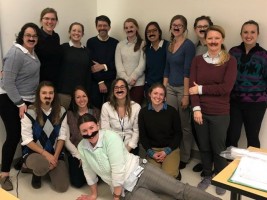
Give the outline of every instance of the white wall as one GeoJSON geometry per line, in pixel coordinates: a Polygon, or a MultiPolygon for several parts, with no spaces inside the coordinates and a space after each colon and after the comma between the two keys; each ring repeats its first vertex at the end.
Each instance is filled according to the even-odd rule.
{"type": "MultiPolygon", "coordinates": [[[[267,0],[225,0],[221,1],[209,0],[168,0],[166,1],[160,0],[71,0],[0,0],[0,25],[3,55],[6,53],[15,39],[15,35],[19,30],[23,24],[30,21],[39,24],[39,16],[42,9],[46,7],[53,7],[58,11],[59,21],[55,31],[61,35],[61,42],[68,42],[68,28],[71,23],[75,21],[83,23],[85,27],[85,35],[83,40],[84,44],[88,38],[96,34],[94,22],[95,17],[102,14],[109,16],[112,22],[110,34],[120,40],[124,38],[123,27],[123,22],[126,18],[131,17],[135,18],[139,23],[140,27],[140,34],[143,36],[145,26],[150,21],[158,21],[163,31],[163,37],[167,39],[170,37],[169,30],[170,19],[177,14],[183,14],[187,19],[189,32],[188,37],[194,41],[196,40],[193,30],[193,23],[195,18],[204,15],[211,16],[214,23],[223,26],[226,32],[226,36],[225,45],[229,48],[241,42],[239,34],[242,23],[248,20],[253,19],[257,21],[260,25],[260,32],[259,43],[267,50],[267,23],[266,25],[267,14],[266,10],[267,4],[267,0]]],[[[267,137],[262,136],[267,133],[267,115],[265,115],[260,135],[262,147],[267,148],[267,137]]],[[[0,122],[0,148],[5,137],[5,132],[2,122],[0,122]]],[[[246,143],[243,136],[240,142],[241,147],[246,147],[246,143]]]]}
{"type": "MultiPolygon", "coordinates": [[[[82,23],[85,27],[85,34],[83,40],[84,45],[87,39],[94,34],[93,32],[95,28],[94,21],[95,17],[97,14],[97,5],[96,0],[47,0],[43,1],[39,0],[0,0],[0,26],[1,34],[2,46],[3,54],[5,55],[11,46],[13,41],[15,40],[15,36],[23,25],[28,22],[33,22],[40,26],[39,20],[41,11],[47,7],[51,7],[55,9],[58,13],[59,22],[55,30],[60,34],[62,43],[69,41],[68,36],[68,28],[71,23],[76,21],[82,23]]],[[[6,135],[4,125],[0,117],[0,164],[1,160],[2,144],[5,139],[6,135]]],[[[20,152],[20,148],[19,147],[16,156],[17,158],[20,152]]]]}
{"type": "MultiPolygon", "coordinates": [[[[144,37],[144,30],[147,23],[151,21],[157,21],[160,25],[163,31],[163,37],[168,40],[170,36],[169,29],[169,24],[172,17],[177,14],[182,14],[188,19],[188,29],[189,31],[188,36],[191,40],[196,41],[196,38],[193,29],[194,19],[202,15],[207,15],[211,17],[214,24],[220,25],[225,28],[226,34],[225,44],[228,49],[239,44],[241,40],[239,35],[241,26],[244,22],[252,19],[258,22],[260,26],[260,30],[259,43],[267,50],[267,41],[266,37],[267,33],[267,23],[266,25],[267,14],[266,10],[267,4],[267,0],[256,0],[252,1],[248,0],[225,0],[221,1],[209,0],[169,0],[165,1],[159,0],[133,0],[135,1],[127,0],[98,0],[97,13],[100,14],[106,14],[112,19],[112,25],[113,35],[119,39],[123,39],[125,36],[123,30],[123,23],[126,18],[131,17],[135,18],[139,22],[140,30],[140,34],[144,37]]],[[[267,133],[267,114],[265,114],[260,134],[261,145],[263,148],[267,148],[267,137],[264,137],[264,132],[267,133]]],[[[242,131],[242,136],[239,143],[240,147],[246,148],[246,140],[244,135],[244,131],[242,131]]]]}
{"type": "Polygon", "coordinates": [[[82,23],[85,27],[85,34],[83,40],[84,44],[90,35],[92,35],[95,28],[94,23],[95,16],[97,15],[97,5],[96,0],[34,0],[0,0],[1,9],[0,17],[1,15],[1,34],[3,49],[3,53],[6,54],[15,39],[15,36],[23,25],[28,22],[33,22],[40,26],[40,14],[43,9],[47,7],[52,7],[57,11],[59,20],[58,24],[55,31],[59,33],[61,37],[61,43],[68,42],[68,28],[71,23],[76,21],[82,23]]]}
{"type": "Polygon", "coordinates": [[[193,23],[196,17],[203,15],[207,15],[211,17],[214,23],[223,26],[226,32],[226,38],[225,43],[228,48],[240,43],[240,39],[239,34],[242,23],[248,20],[253,19],[260,24],[260,31],[262,34],[259,41],[263,47],[267,48],[267,41],[266,37],[267,31],[267,23],[266,25],[267,14],[266,10],[267,4],[267,0],[223,0],[219,1],[213,0],[169,0],[165,1],[159,0],[111,0],[98,0],[97,13],[100,14],[107,14],[112,20],[112,27],[114,34],[118,39],[122,39],[124,37],[123,28],[123,22],[126,18],[131,17],[135,18],[139,23],[141,30],[141,35],[143,35],[146,24],[150,21],[158,21],[164,33],[163,35],[167,40],[170,36],[169,31],[169,24],[172,17],[177,14],[182,14],[188,19],[189,38],[195,41],[195,36],[193,30],[193,23]]]}

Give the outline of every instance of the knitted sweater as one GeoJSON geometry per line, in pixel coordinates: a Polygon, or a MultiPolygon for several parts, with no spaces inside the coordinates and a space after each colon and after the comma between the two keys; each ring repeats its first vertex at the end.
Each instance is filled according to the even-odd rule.
{"type": "Polygon", "coordinates": [[[0,82],[0,86],[2,89],[0,93],[6,93],[13,103],[17,106],[23,104],[23,100],[26,100],[32,102],[34,101],[35,92],[39,83],[40,62],[38,58],[35,54],[33,55],[29,54],[29,52],[24,48],[22,46],[15,43],[8,52],[4,58],[3,77],[0,82]]]}
{"type": "Polygon", "coordinates": [[[160,82],[161,84],[163,81],[163,76],[166,63],[167,46],[168,42],[166,40],[162,40],[162,46],[160,47],[156,50],[151,46],[146,46],[145,50],[146,60],[145,79],[146,84],[147,84],[150,86],[154,83],[160,82]]]}
{"type": "Polygon", "coordinates": [[[179,147],[182,135],[179,113],[171,106],[167,105],[167,109],[163,109],[157,113],[155,110],[148,109],[148,105],[140,110],[138,122],[139,126],[140,138],[140,142],[146,150],[153,148],[163,148],[168,147],[174,150],[179,147]]]}
{"type": "Polygon", "coordinates": [[[192,107],[200,106],[202,113],[213,115],[229,115],[230,104],[229,103],[230,93],[233,87],[236,78],[237,70],[237,66],[235,58],[231,56],[229,60],[219,67],[214,64],[209,64],[204,60],[202,54],[194,58],[192,62],[191,70],[190,75],[190,87],[193,87],[195,82],[200,85],[202,85],[202,95],[190,95],[191,103],[192,107]]]}
{"type": "Polygon", "coordinates": [[[92,56],[92,60],[97,62],[101,64],[106,64],[108,69],[107,72],[103,70],[92,74],[93,80],[94,81],[98,83],[98,82],[108,80],[114,80],[116,77],[115,56],[115,50],[118,42],[119,41],[111,37],[106,41],[103,41],[99,40],[97,36],[96,36],[89,39],[88,38],[87,44],[87,48],[89,49],[92,56]]]}
{"type": "Polygon", "coordinates": [[[76,86],[80,85],[87,89],[88,93],[90,92],[91,82],[91,70],[92,62],[91,55],[88,49],[84,47],[85,48],[77,48],[73,46],[72,45],[71,47],[69,43],[64,43],[63,45],[62,43],[63,56],[62,63],[60,71],[60,81],[58,84],[58,92],[71,95],[74,90],[76,86]]]}
{"type": "Polygon", "coordinates": [[[40,82],[45,80],[53,82],[57,87],[57,85],[59,76],[59,72],[61,64],[62,54],[62,50],[60,44],[60,39],[58,34],[54,32],[53,31],[52,35],[47,34],[41,27],[41,35],[38,39],[38,44],[37,44],[35,49],[39,59],[40,59],[41,64],[40,75],[40,82]]]}
{"type": "Polygon", "coordinates": [[[251,103],[262,103],[267,102],[267,51],[257,44],[246,54],[244,43],[242,43],[238,46],[234,47],[230,49],[229,53],[235,57],[237,61],[238,72],[235,84],[231,94],[231,99],[238,102],[251,103]]]}
{"type": "MultiPolygon", "coordinates": [[[[22,146],[26,146],[23,150],[23,155],[25,155],[33,151],[25,145],[27,145],[31,142],[33,141],[39,145],[48,152],[52,154],[56,153],[55,152],[55,147],[58,139],[59,140],[65,140],[67,132],[69,131],[66,118],[66,114],[65,110],[62,106],[60,116],[61,116],[60,123],[58,124],[52,124],[51,118],[51,114],[52,108],[48,111],[43,111],[44,125],[40,125],[36,119],[36,113],[34,109],[29,108],[27,112],[25,114],[24,118],[21,119],[21,124],[22,146]]],[[[63,154],[61,154],[61,158],[63,158],[63,154]]]]}
{"type": "Polygon", "coordinates": [[[84,139],[79,143],[78,148],[79,152],[81,156],[83,170],[87,181],[88,185],[92,185],[98,182],[98,178],[97,175],[112,188],[117,186],[121,186],[126,189],[126,187],[129,175],[136,169],[139,164],[139,157],[132,154],[128,152],[123,143],[119,135],[111,131],[105,130],[99,130],[99,137],[96,145],[93,148],[88,140],[84,139]]]}
{"type": "Polygon", "coordinates": [[[144,53],[142,49],[144,45],[143,41],[140,48],[138,51],[134,52],[134,49],[135,43],[129,43],[127,39],[124,40],[119,42],[116,49],[115,58],[117,73],[117,77],[122,78],[124,78],[129,84],[132,79],[136,80],[136,82],[135,86],[140,86],[144,85],[145,79],[145,73],[144,75],[145,67],[145,57],[144,53]]]}

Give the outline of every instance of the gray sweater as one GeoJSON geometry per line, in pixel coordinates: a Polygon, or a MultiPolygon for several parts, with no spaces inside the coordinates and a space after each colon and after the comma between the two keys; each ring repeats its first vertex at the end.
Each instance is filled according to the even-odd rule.
{"type": "Polygon", "coordinates": [[[39,83],[40,62],[38,58],[34,52],[34,56],[29,53],[25,48],[18,44],[14,44],[8,52],[6,56],[4,57],[3,76],[0,81],[1,93],[7,93],[8,97],[13,101],[15,105],[19,106],[19,105],[23,104],[24,100],[29,101],[34,101],[35,92],[39,83]]]}

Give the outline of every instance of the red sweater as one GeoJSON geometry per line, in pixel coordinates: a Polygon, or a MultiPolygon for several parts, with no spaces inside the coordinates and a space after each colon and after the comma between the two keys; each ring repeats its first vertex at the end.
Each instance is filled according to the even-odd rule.
{"type": "Polygon", "coordinates": [[[192,107],[199,106],[201,107],[201,112],[205,114],[212,115],[225,115],[229,114],[230,105],[229,102],[229,96],[235,82],[237,74],[237,63],[235,58],[231,56],[231,58],[227,62],[220,66],[215,66],[217,65],[207,63],[201,55],[194,57],[192,63],[190,75],[190,87],[194,86],[193,82],[195,82],[199,85],[203,85],[202,91],[202,95],[194,95],[190,96],[192,107]]]}

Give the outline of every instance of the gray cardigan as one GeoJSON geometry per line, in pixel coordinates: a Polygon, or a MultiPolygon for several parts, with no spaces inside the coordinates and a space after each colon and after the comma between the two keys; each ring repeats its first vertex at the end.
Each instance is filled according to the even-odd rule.
{"type": "Polygon", "coordinates": [[[0,82],[1,92],[2,93],[6,92],[8,96],[14,104],[18,106],[23,104],[24,100],[30,101],[34,101],[35,92],[39,83],[40,63],[38,58],[35,53],[32,56],[25,48],[20,45],[15,43],[8,52],[4,58],[3,75],[0,82]]]}

